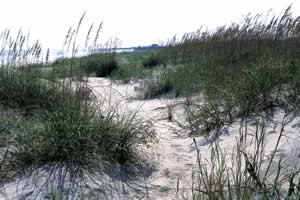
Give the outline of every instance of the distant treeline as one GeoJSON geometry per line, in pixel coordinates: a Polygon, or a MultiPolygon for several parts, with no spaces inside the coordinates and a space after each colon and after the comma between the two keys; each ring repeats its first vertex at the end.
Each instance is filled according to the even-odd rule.
{"type": "Polygon", "coordinates": [[[157,44],[151,44],[153,45],[144,46],[130,47],[118,48],[114,48],[114,50],[118,51],[122,50],[120,51],[126,51],[128,50],[131,51],[129,50],[134,51],[142,50],[157,49],[161,48],[163,47],[157,44]]]}

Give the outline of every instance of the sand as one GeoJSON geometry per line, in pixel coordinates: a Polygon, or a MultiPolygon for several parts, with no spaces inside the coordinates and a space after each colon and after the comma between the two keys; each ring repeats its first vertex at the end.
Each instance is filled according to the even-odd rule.
{"type": "MultiPolygon", "coordinates": [[[[168,112],[167,105],[174,105],[174,115],[176,120],[182,121],[183,111],[181,104],[184,99],[165,99],[141,100],[137,98],[139,94],[136,90],[138,83],[120,84],[114,83],[108,79],[104,78],[88,78],[88,84],[94,92],[97,99],[106,100],[101,104],[106,107],[118,105],[119,111],[123,113],[138,112],[138,116],[151,121],[158,134],[159,142],[152,144],[147,147],[140,147],[141,153],[147,161],[148,168],[143,169],[143,173],[138,173],[134,175],[126,174],[127,171],[120,168],[120,173],[115,176],[107,174],[102,174],[100,179],[96,180],[97,184],[90,184],[90,186],[103,193],[96,198],[100,199],[114,199],[119,200],[126,199],[157,199],[162,200],[185,199],[191,199],[192,177],[193,171],[196,166],[196,150],[192,138],[187,136],[187,131],[179,132],[175,130],[181,130],[176,123],[168,121],[168,112]]],[[[284,138],[278,147],[286,156],[286,160],[294,165],[299,165],[297,158],[300,147],[299,143],[300,137],[298,133],[300,128],[299,123],[299,118],[296,117],[285,129],[285,135],[289,136],[284,138]]],[[[29,178],[19,182],[19,188],[16,182],[6,184],[3,190],[6,194],[2,199],[17,199],[23,194],[29,193],[33,190],[30,181],[33,180],[29,178]]],[[[229,153],[231,153],[236,144],[240,125],[238,120],[230,126],[226,128],[226,134],[222,134],[217,140],[222,148],[229,153]]],[[[273,126],[268,127],[268,135],[266,151],[270,151],[274,148],[280,127],[280,122],[284,114],[280,109],[275,114],[273,126]],[[277,125],[275,129],[273,128],[275,124],[277,125]]],[[[210,148],[206,138],[202,137],[195,138],[201,153],[204,157],[209,157],[210,153],[210,148]]]]}

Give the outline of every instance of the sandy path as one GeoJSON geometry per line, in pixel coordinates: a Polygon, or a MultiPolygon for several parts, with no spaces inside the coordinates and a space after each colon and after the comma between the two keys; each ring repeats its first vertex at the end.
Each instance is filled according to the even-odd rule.
{"type": "MultiPolygon", "coordinates": [[[[153,122],[155,128],[158,134],[159,140],[159,144],[153,144],[148,151],[153,161],[157,163],[157,171],[153,172],[151,176],[137,181],[141,185],[146,185],[146,194],[143,192],[131,199],[160,199],[164,200],[179,199],[191,199],[192,178],[192,174],[196,161],[196,152],[195,147],[191,138],[184,135],[177,135],[171,127],[176,127],[176,123],[167,121],[167,113],[166,104],[176,104],[183,100],[177,99],[172,100],[160,99],[146,100],[144,101],[136,99],[137,94],[134,90],[134,84],[121,85],[113,84],[108,79],[90,79],[90,85],[94,88],[98,88],[96,84],[110,86],[114,89],[107,91],[109,87],[105,87],[106,90],[95,90],[99,93],[109,93],[112,101],[121,101],[120,105],[128,112],[138,110],[139,115],[153,122]],[[118,92],[112,92],[113,90],[118,92]]],[[[285,135],[281,141],[279,148],[284,154],[287,165],[300,165],[299,154],[300,145],[299,126],[300,119],[297,116],[292,122],[285,127],[285,135]]],[[[230,155],[239,137],[239,131],[240,125],[237,121],[227,128],[227,134],[221,135],[218,139],[220,147],[230,155]]],[[[270,152],[273,150],[277,140],[281,122],[284,115],[283,111],[279,110],[275,113],[274,122],[270,124],[266,131],[267,137],[265,151],[270,152]]],[[[204,144],[205,139],[199,136],[196,140],[202,156],[209,157],[210,153],[210,149],[208,143],[204,144]]],[[[181,115],[181,108],[176,108],[177,115],[181,115]]],[[[129,195],[121,198],[129,199],[133,196],[129,195]]]]}
{"type": "MultiPolygon", "coordinates": [[[[112,84],[109,80],[96,78],[98,79],[89,79],[89,85],[95,92],[99,96],[106,96],[106,102],[110,98],[112,104],[116,103],[119,104],[120,108],[126,110],[126,112],[133,112],[138,111],[138,115],[148,120],[151,120],[157,132],[159,140],[158,144],[152,144],[150,148],[146,150],[151,158],[156,164],[156,171],[153,172],[149,178],[137,180],[138,184],[146,187],[140,196],[141,199],[177,199],[176,194],[178,185],[181,194],[190,192],[192,176],[192,172],[195,161],[195,152],[192,147],[193,142],[190,137],[176,135],[171,127],[176,127],[175,123],[167,121],[167,112],[166,103],[178,103],[178,100],[166,100],[162,99],[144,100],[139,100],[135,98],[138,94],[134,90],[135,84],[120,85],[116,84],[112,84]]],[[[124,199],[131,198],[129,196],[119,197],[124,199]]],[[[140,199],[137,196],[135,198],[140,199]]]]}
{"type": "MultiPolygon", "coordinates": [[[[143,173],[130,176],[128,171],[120,169],[119,173],[113,176],[109,175],[101,175],[101,178],[97,180],[97,185],[91,185],[91,187],[103,193],[92,199],[124,200],[139,199],[162,200],[191,199],[192,174],[196,161],[196,151],[191,137],[175,134],[174,130],[170,127],[176,128],[176,123],[167,121],[167,104],[176,104],[182,100],[178,99],[170,100],[163,99],[143,100],[136,99],[137,93],[134,88],[138,84],[116,84],[105,78],[89,78],[88,85],[91,87],[98,99],[104,99],[104,106],[110,105],[118,108],[120,112],[134,112],[138,111],[138,116],[151,121],[158,134],[159,142],[151,145],[147,148],[143,146],[141,149],[145,154],[149,163],[149,172],[145,171],[143,173]]],[[[287,137],[280,143],[280,150],[285,150],[286,160],[290,162],[298,162],[297,159],[300,149],[299,140],[300,120],[297,118],[285,128],[287,137]]],[[[230,153],[235,145],[238,138],[239,122],[230,125],[228,134],[221,135],[218,140],[221,148],[230,153]]],[[[267,130],[268,135],[266,149],[271,151],[276,143],[277,135],[280,126],[276,126],[276,131],[271,127],[267,130]]],[[[7,194],[6,199],[20,199],[16,195],[16,191],[22,188],[15,183],[8,183],[4,189],[7,194]]],[[[203,145],[203,137],[196,138],[201,154],[207,157],[210,155],[209,145],[203,145]]],[[[32,187],[29,181],[22,184],[19,183],[26,192],[30,192],[32,187]]],[[[275,123],[279,124],[280,120],[282,119],[283,113],[279,111],[276,115],[275,123]]],[[[176,110],[177,114],[180,118],[180,105],[176,110]]]]}

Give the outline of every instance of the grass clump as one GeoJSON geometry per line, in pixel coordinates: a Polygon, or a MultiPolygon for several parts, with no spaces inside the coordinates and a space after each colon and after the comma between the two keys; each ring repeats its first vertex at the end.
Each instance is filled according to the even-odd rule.
{"type": "Polygon", "coordinates": [[[128,83],[131,81],[136,81],[141,80],[145,78],[150,76],[151,72],[144,70],[144,68],[139,65],[137,65],[133,63],[134,64],[120,64],[119,68],[112,73],[111,77],[113,80],[120,81],[124,83],[128,83]]]}
{"type": "Polygon", "coordinates": [[[84,57],[82,61],[82,65],[87,73],[96,73],[94,74],[98,77],[103,77],[110,76],[114,71],[118,69],[118,67],[119,67],[114,55],[109,55],[105,53],[103,54],[94,54],[84,57]]]}
{"type": "MultiPolygon", "coordinates": [[[[120,67],[115,57],[115,53],[111,52],[112,53],[107,53],[93,53],[89,55],[80,57],[70,58],[61,58],[55,61],[48,67],[51,71],[51,73],[55,73],[55,76],[63,78],[80,76],[93,74],[97,77],[103,77],[112,76],[110,75],[120,67]]],[[[48,75],[48,79],[49,77],[51,75],[48,75]]]]}
{"type": "Polygon", "coordinates": [[[176,96],[176,90],[173,83],[171,78],[168,73],[163,72],[163,73],[157,75],[152,78],[144,80],[142,91],[143,98],[148,99],[160,97],[160,96],[168,94],[172,94],[176,96]]]}
{"type": "Polygon", "coordinates": [[[154,140],[155,136],[153,131],[146,122],[140,124],[133,121],[128,121],[125,117],[117,119],[116,113],[110,113],[104,116],[100,113],[95,112],[92,107],[86,108],[80,108],[84,105],[74,99],[66,105],[65,103],[63,108],[52,113],[46,112],[39,113],[37,117],[42,118],[39,129],[29,131],[30,129],[16,136],[15,143],[16,150],[13,154],[13,157],[19,166],[35,166],[33,167],[43,166],[54,163],[60,163],[66,166],[75,166],[84,172],[92,172],[103,167],[105,161],[114,162],[122,164],[134,161],[134,155],[136,144],[145,144],[154,140]]]}
{"type": "MultiPolygon", "coordinates": [[[[264,18],[260,15],[253,16],[249,15],[240,23],[227,26],[222,26],[213,31],[204,31],[200,30],[196,32],[187,34],[180,40],[174,39],[164,48],[160,49],[161,53],[170,64],[175,63],[182,67],[174,68],[172,76],[172,85],[181,95],[188,96],[201,92],[204,96],[206,103],[200,107],[196,101],[192,112],[199,113],[195,115],[194,120],[187,119],[190,121],[195,121],[195,125],[200,127],[204,126],[203,122],[217,121],[212,124],[224,124],[229,123],[234,118],[250,115],[264,111],[271,110],[275,107],[280,107],[286,110],[293,110],[298,109],[297,105],[299,101],[298,85],[300,64],[299,61],[299,28],[300,24],[299,17],[293,17],[290,7],[285,10],[283,15],[278,17],[264,18]],[[209,115],[202,113],[210,113],[209,115]],[[224,122],[216,122],[220,120],[224,122]]],[[[194,129],[201,130],[202,128],[195,128],[194,129]]]]}
{"type": "Polygon", "coordinates": [[[41,69],[45,69],[45,72],[43,73],[42,74],[44,78],[49,79],[65,78],[70,77],[80,77],[85,75],[86,73],[82,66],[81,65],[81,58],[73,57],[75,58],[60,58],[56,59],[53,63],[47,65],[43,65],[41,69]]]}
{"type": "MultiPolygon", "coordinates": [[[[0,35],[5,39],[14,42],[8,48],[12,48],[9,55],[2,55],[7,63],[0,68],[0,98],[1,114],[0,119],[1,123],[0,142],[1,146],[0,159],[5,161],[0,173],[1,185],[14,178],[46,171],[46,174],[50,174],[48,180],[62,180],[66,174],[70,175],[71,186],[75,186],[73,181],[82,180],[87,175],[97,174],[113,165],[135,165],[141,158],[137,150],[138,147],[156,141],[156,134],[150,122],[137,118],[136,113],[130,114],[120,113],[116,106],[111,105],[107,108],[90,98],[86,91],[92,92],[86,83],[72,77],[77,74],[71,70],[76,69],[92,69],[104,76],[111,73],[117,66],[111,54],[93,54],[85,57],[65,59],[45,66],[37,59],[41,57],[39,48],[29,48],[33,51],[25,55],[36,55],[38,66],[25,63],[18,65],[16,63],[18,52],[23,52],[19,39],[14,41],[8,33],[0,35]],[[56,70],[62,66],[66,72],[58,74],[56,70]],[[16,114],[10,116],[4,115],[4,111],[9,111],[16,114]],[[47,76],[43,73],[44,67],[49,69],[47,76]],[[20,50],[12,47],[19,46],[20,50]],[[104,64],[103,58],[108,63],[104,64]]],[[[60,181],[52,183],[60,185],[60,194],[64,194],[66,189],[60,181]]],[[[37,188],[38,192],[46,188],[37,188]]],[[[21,33],[17,37],[23,37],[21,33]]],[[[69,43],[75,43],[71,39],[69,43]]],[[[39,197],[39,193],[33,193],[39,197]]],[[[81,193],[75,190],[76,194],[81,193]]]]}
{"type": "Polygon", "coordinates": [[[53,111],[59,104],[63,104],[64,93],[62,88],[60,89],[56,83],[47,82],[47,81],[40,78],[36,70],[31,71],[29,67],[28,69],[20,69],[16,71],[12,71],[4,72],[0,74],[0,80],[1,84],[0,89],[0,104],[7,107],[15,109],[20,109],[24,111],[25,115],[36,109],[43,109],[53,111]]]}
{"type": "Polygon", "coordinates": [[[146,99],[158,97],[164,95],[171,94],[176,97],[181,96],[187,96],[192,95],[200,91],[201,85],[201,81],[200,76],[196,71],[195,75],[195,69],[192,67],[187,68],[181,65],[177,65],[171,67],[171,66],[164,68],[158,68],[152,72],[152,78],[149,74],[145,79],[144,83],[144,87],[142,91],[143,94],[146,99]]]}
{"type": "MultiPolygon", "coordinates": [[[[140,121],[135,116],[121,116],[116,110],[100,111],[100,105],[95,104],[88,98],[78,94],[70,87],[65,86],[68,82],[64,83],[54,82],[56,83],[47,82],[43,83],[35,74],[30,74],[28,70],[12,72],[1,75],[2,79],[0,101],[1,105],[11,109],[17,109],[24,114],[24,119],[28,118],[29,122],[24,124],[24,127],[19,127],[18,133],[12,138],[12,143],[16,149],[12,156],[18,167],[27,165],[40,166],[49,163],[65,163],[72,166],[79,166],[85,169],[92,169],[91,163],[101,163],[101,159],[123,164],[129,161],[133,158],[134,147],[139,143],[144,144],[154,140],[155,136],[154,132],[146,122],[140,121]],[[36,125],[30,128],[31,124],[36,125]]],[[[76,85],[77,88],[88,86],[76,85]]]]}
{"type": "Polygon", "coordinates": [[[117,53],[116,56],[116,60],[118,61],[119,65],[118,69],[113,72],[111,78],[118,81],[123,81],[121,82],[127,83],[131,81],[138,81],[152,77],[153,71],[158,70],[151,68],[147,67],[145,68],[143,64],[145,60],[146,60],[152,55],[156,55],[156,51],[154,50],[144,50],[142,51],[125,52],[117,53]]]}
{"type": "Polygon", "coordinates": [[[161,62],[158,56],[152,53],[152,54],[143,61],[143,67],[146,68],[152,68],[157,66],[161,64],[161,62]]]}

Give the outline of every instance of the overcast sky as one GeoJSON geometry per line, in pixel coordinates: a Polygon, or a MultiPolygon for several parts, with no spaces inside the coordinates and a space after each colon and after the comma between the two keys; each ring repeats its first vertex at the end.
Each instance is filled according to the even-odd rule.
{"type": "Polygon", "coordinates": [[[88,27],[93,21],[96,25],[103,20],[103,31],[100,37],[104,40],[110,37],[118,37],[122,42],[123,47],[130,46],[151,44],[166,40],[175,34],[182,34],[186,32],[194,31],[202,25],[212,28],[216,26],[238,21],[249,12],[254,13],[266,12],[272,8],[276,14],[280,13],[291,4],[293,3],[293,13],[299,15],[300,13],[300,0],[212,0],[80,0],[0,0],[0,23],[1,29],[8,28],[15,31],[21,28],[26,32],[30,32],[31,38],[40,40],[44,47],[54,48],[58,49],[62,47],[65,34],[70,26],[75,26],[83,12],[88,11],[84,21],[85,27],[81,30],[87,32],[88,27]]]}

